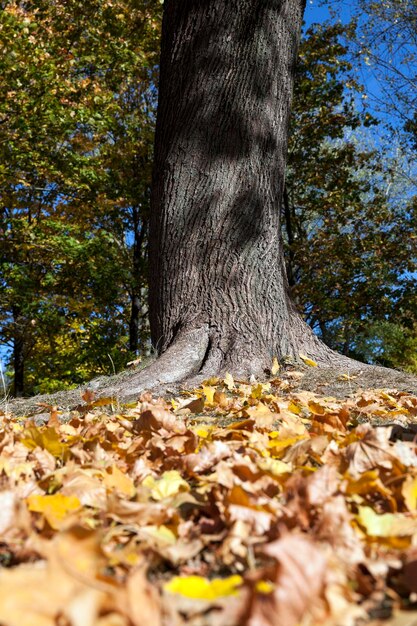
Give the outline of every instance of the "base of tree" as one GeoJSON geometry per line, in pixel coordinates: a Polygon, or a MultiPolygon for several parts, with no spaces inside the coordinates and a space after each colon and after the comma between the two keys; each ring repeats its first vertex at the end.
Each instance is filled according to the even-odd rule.
{"type": "Polygon", "coordinates": [[[308,359],[323,367],[333,366],[349,373],[363,368],[362,364],[337,353],[326,346],[297,315],[291,327],[295,331],[283,334],[286,341],[267,350],[261,341],[252,340],[248,350],[249,342],[242,341],[241,337],[234,338],[231,333],[227,349],[217,340],[217,336],[205,325],[194,327],[180,331],[171,345],[152,363],[132,377],[101,389],[99,394],[127,400],[136,398],[145,390],[160,389],[165,386],[182,384],[188,387],[198,386],[203,380],[215,376],[221,378],[228,373],[241,380],[249,380],[254,377],[258,380],[264,380],[270,376],[274,358],[278,357],[282,364],[303,366],[308,359]]]}
{"type": "MultiPolygon", "coordinates": [[[[196,387],[209,377],[216,376],[221,378],[228,372],[241,380],[249,380],[252,375],[258,380],[264,381],[271,377],[270,367],[272,363],[265,364],[260,358],[254,358],[252,363],[244,362],[244,367],[225,369],[225,363],[231,364],[226,355],[222,362],[217,358],[217,366],[212,355],[208,329],[204,327],[181,332],[175,342],[160,356],[139,370],[127,370],[115,376],[100,377],[77,389],[23,399],[14,399],[4,400],[0,406],[1,410],[19,415],[47,414],[48,410],[45,406],[57,406],[65,412],[85,403],[81,396],[88,390],[97,398],[112,398],[115,405],[137,400],[142,393],[149,390],[156,395],[164,396],[177,393],[182,389],[191,389],[196,387]]],[[[277,376],[289,377],[291,391],[298,389],[304,389],[323,395],[341,398],[346,397],[362,389],[380,388],[397,389],[417,394],[417,378],[409,374],[381,367],[366,365],[336,353],[328,348],[313,335],[313,342],[306,351],[308,357],[317,362],[317,367],[306,365],[300,356],[294,355],[290,361],[283,364],[277,376]],[[302,375],[292,376],[293,371],[299,371],[302,375]]]]}

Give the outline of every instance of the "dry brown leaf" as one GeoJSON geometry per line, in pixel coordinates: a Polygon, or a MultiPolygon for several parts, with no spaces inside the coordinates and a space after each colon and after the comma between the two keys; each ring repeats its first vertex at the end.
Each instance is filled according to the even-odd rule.
{"type": "Polygon", "coordinates": [[[63,488],[61,490],[62,495],[71,495],[76,496],[83,506],[88,506],[100,509],[105,509],[107,505],[107,500],[105,484],[98,478],[99,474],[97,470],[77,469],[64,478],[63,488]]]}
{"type": "Polygon", "coordinates": [[[146,572],[144,568],[140,567],[129,575],[126,583],[127,601],[126,613],[134,626],[162,626],[161,601],[156,589],[146,578],[146,572]]]}
{"type": "Polygon", "coordinates": [[[157,431],[165,430],[168,433],[185,434],[186,430],[187,430],[185,424],[176,416],[166,410],[159,407],[152,407],[152,408],[144,411],[141,415],[139,419],[134,422],[134,429],[137,433],[157,431]]]}
{"type": "Polygon", "coordinates": [[[373,469],[379,467],[391,469],[395,457],[390,448],[389,440],[390,432],[385,428],[374,428],[368,424],[363,424],[355,429],[355,435],[358,439],[345,448],[344,453],[348,466],[348,470],[351,475],[356,478],[362,473],[373,469]]]}
{"type": "Polygon", "coordinates": [[[307,612],[312,613],[316,605],[320,606],[323,600],[327,564],[326,557],[316,544],[301,535],[286,535],[285,537],[263,547],[262,552],[276,561],[273,579],[274,588],[272,592],[264,594],[255,592],[249,614],[245,625],[250,626],[296,626],[307,612]]]}

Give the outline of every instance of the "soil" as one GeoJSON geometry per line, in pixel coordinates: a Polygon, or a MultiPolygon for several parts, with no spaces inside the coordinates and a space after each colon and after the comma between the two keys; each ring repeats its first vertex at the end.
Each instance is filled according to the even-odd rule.
{"type": "MultiPolygon", "coordinates": [[[[370,389],[399,390],[417,395],[417,377],[407,373],[386,368],[366,365],[350,371],[334,367],[312,367],[299,364],[287,366],[281,369],[279,376],[288,381],[288,394],[301,390],[309,391],[328,397],[340,399],[347,398],[361,391],[370,389]]],[[[113,399],[112,405],[117,410],[123,402],[135,401],[139,397],[139,393],[132,393],[132,387],[135,388],[140,377],[140,372],[151,364],[155,369],[155,358],[151,358],[134,369],[124,371],[116,375],[99,377],[76,389],[61,391],[53,394],[15,399],[6,398],[0,404],[0,410],[12,413],[17,416],[29,416],[44,413],[47,406],[56,406],[65,413],[84,404],[83,394],[87,389],[102,399],[111,395],[113,399]],[[107,392],[114,389],[121,390],[115,395],[107,392]]],[[[153,396],[171,397],[179,394],[183,391],[192,389],[202,382],[202,376],[188,379],[180,383],[152,385],[153,396]]]]}

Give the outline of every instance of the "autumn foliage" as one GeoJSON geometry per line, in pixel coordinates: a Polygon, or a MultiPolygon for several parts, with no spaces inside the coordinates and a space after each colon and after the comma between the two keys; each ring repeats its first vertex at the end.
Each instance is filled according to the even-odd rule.
{"type": "MultiPolygon", "coordinates": [[[[126,363],[149,352],[147,310],[147,237],[162,5],[159,0],[74,0],[59,3],[43,0],[22,3],[12,0],[0,11],[0,48],[3,52],[0,76],[0,234],[2,249],[0,260],[0,339],[9,392],[15,395],[53,392],[124,368],[126,363]]],[[[415,234],[417,219],[415,192],[406,169],[416,153],[413,148],[396,159],[374,137],[376,119],[364,107],[366,91],[359,81],[359,56],[351,57],[355,27],[330,22],[312,27],[303,34],[295,83],[287,176],[287,200],[282,219],[288,271],[293,297],[306,320],[330,347],[365,361],[416,371],[415,234]]],[[[395,28],[395,37],[410,31],[410,23],[397,14],[386,18],[395,28]]],[[[389,10],[384,4],[368,2],[371,16],[389,10]]],[[[394,100],[405,94],[397,85],[394,100]]],[[[406,11],[402,2],[394,2],[398,10],[406,11]]]]}
{"type": "Polygon", "coordinates": [[[386,390],[361,392],[342,402],[293,388],[303,372],[291,371],[266,383],[211,379],[197,389],[170,400],[157,399],[145,393],[138,402],[124,407],[86,391],[76,410],[64,414],[54,407],[40,406],[38,414],[22,419],[3,413],[1,435],[2,489],[0,493],[0,622],[5,626],[129,626],[194,625],[239,626],[354,625],[397,615],[403,620],[416,601],[417,467],[413,425],[417,415],[417,398],[407,393],[386,390]]]}

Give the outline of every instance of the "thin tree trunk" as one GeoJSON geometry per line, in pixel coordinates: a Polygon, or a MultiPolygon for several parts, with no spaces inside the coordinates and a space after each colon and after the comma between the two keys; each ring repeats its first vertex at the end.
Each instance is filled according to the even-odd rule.
{"type": "Polygon", "coordinates": [[[303,0],[166,0],[164,10],[159,101],[156,135],[154,176],[150,230],[150,323],[153,343],[161,354],[186,330],[201,328],[201,342],[208,342],[202,370],[208,373],[227,370],[240,374],[260,373],[270,367],[273,357],[297,356],[302,352],[324,362],[332,361],[332,353],[313,334],[300,318],[289,299],[282,247],[279,236],[280,206],[282,199],[293,76],[304,5],[303,0]]]}
{"type": "Polygon", "coordinates": [[[140,329],[140,319],[142,311],[141,282],[144,271],[143,270],[144,263],[143,252],[143,246],[147,230],[147,222],[141,219],[140,211],[139,207],[132,207],[132,216],[134,236],[132,259],[134,282],[130,295],[131,303],[131,308],[129,324],[129,351],[137,355],[140,329]]]}
{"type": "Polygon", "coordinates": [[[22,397],[24,394],[24,367],[25,361],[23,336],[19,328],[21,321],[21,314],[19,308],[15,306],[12,310],[15,331],[13,341],[13,367],[14,369],[13,386],[14,397],[22,397]]]}
{"type": "Polygon", "coordinates": [[[131,296],[131,308],[129,324],[129,351],[135,355],[136,355],[138,350],[139,334],[139,323],[141,308],[141,302],[139,296],[134,293],[131,296]]]}

